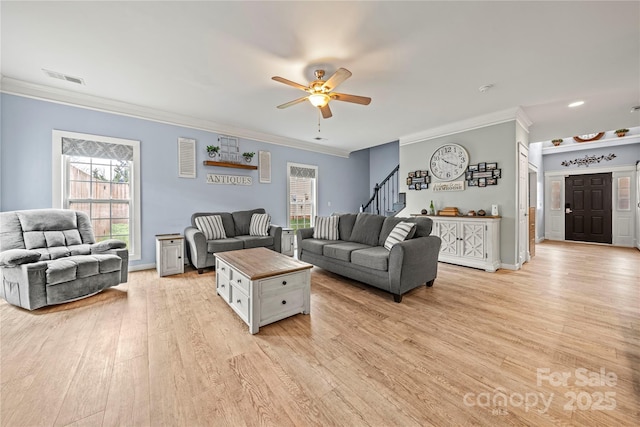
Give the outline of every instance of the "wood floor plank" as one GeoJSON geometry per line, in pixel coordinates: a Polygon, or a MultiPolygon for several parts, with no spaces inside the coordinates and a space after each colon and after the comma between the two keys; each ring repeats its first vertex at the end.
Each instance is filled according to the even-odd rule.
{"type": "Polygon", "coordinates": [[[29,312],[0,301],[0,425],[175,426],[411,426],[475,425],[482,426],[581,426],[638,425],[640,409],[640,250],[570,243],[545,242],[536,246],[536,256],[519,271],[500,270],[495,273],[440,263],[435,286],[414,288],[399,305],[385,292],[317,268],[312,269],[311,314],[294,316],[263,327],[253,336],[247,326],[215,292],[215,271],[200,275],[189,267],[184,274],[159,278],[155,269],[130,273],[129,282],[86,299],[29,312]],[[616,375],[615,385],[587,385],[576,383],[579,368],[597,377],[601,369],[616,375]],[[606,409],[590,407],[604,391],[613,395],[616,407],[606,409]],[[555,375],[569,374],[565,385],[538,378],[540,369],[555,375]],[[572,393],[581,399],[573,409],[568,408],[572,393]]]}

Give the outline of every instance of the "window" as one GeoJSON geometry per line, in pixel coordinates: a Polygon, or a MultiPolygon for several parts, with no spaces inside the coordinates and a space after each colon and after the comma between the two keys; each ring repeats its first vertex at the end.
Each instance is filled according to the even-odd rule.
{"type": "Polygon", "coordinates": [[[91,219],[96,242],[112,238],[126,241],[132,261],[141,258],[140,248],[139,157],[139,141],[130,140],[67,132],[53,131],[53,207],[81,211],[87,213],[91,219]]]}
{"type": "Polygon", "coordinates": [[[621,211],[631,211],[631,177],[619,177],[617,181],[618,181],[617,196],[617,209],[621,211]]]}
{"type": "Polygon", "coordinates": [[[289,227],[295,230],[302,228],[306,228],[313,227],[315,218],[317,214],[317,166],[313,166],[291,163],[287,163],[288,177],[287,183],[288,189],[288,215],[289,227]]]}

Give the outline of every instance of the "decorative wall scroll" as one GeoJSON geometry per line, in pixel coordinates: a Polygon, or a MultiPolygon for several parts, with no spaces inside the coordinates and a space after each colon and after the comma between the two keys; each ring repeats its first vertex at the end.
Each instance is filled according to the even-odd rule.
{"type": "Polygon", "coordinates": [[[578,167],[583,166],[590,167],[588,166],[595,163],[599,163],[602,161],[608,161],[612,160],[617,157],[614,153],[610,153],[608,156],[603,155],[599,156],[591,155],[587,155],[583,158],[577,158],[572,160],[568,160],[562,161],[561,165],[568,167],[571,165],[577,165],[578,167]]]}
{"type": "Polygon", "coordinates": [[[419,190],[428,189],[431,182],[431,178],[427,170],[418,170],[416,171],[409,172],[406,181],[409,190],[419,190]]]}
{"type": "Polygon", "coordinates": [[[501,170],[496,162],[483,162],[473,165],[469,165],[467,170],[465,173],[465,179],[469,187],[485,187],[489,185],[497,185],[498,181],[501,177],[501,170]]]}

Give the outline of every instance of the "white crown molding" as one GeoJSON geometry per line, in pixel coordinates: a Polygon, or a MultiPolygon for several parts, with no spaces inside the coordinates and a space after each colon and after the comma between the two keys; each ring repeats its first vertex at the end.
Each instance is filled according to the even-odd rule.
{"type": "Polygon", "coordinates": [[[528,131],[528,127],[531,122],[523,111],[518,107],[504,110],[479,116],[437,127],[416,133],[400,137],[400,146],[421,142],[432,139],[451,135],[463,132],[503,123],[520,119],[520,124],[528,131]]]}
{"type": "Polygon", "coordinates": [[[546,155],[578,151],[601,148],[609,148],[613,147],[640,143],[640,135],[636,134],[634,135],[630,135],[623,137],[615,137],[603,139],[596,141],[580,143],[569,143],[565,145],[553,146],[552,142],[543,142],[544,145],[542,149],[542,156],[546,155]]]}
{"type": "Polygon", "coordinates": [[[194,118],[178,114],[114,100],[23,81],[3,76],[0,76],[0,92],[8,94],[43,100],[93,110],[175,125],[253,140],[262,142],[336,156],[349,158],[349,151],[320,145],[299,140],[221,124],[207,120],[194,118]]]}
{"type": "Polygon", "coordinates": [[[516,120],[525,131],[525,132],[529,133],[529,128],[533,123],[524,110],[520,107],[519,106],[516,110],[515,115],[516,120]]]}

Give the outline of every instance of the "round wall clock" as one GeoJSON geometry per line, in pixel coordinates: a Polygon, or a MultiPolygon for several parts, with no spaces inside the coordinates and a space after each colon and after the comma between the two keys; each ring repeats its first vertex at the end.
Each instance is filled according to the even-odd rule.
{"type": "Polygon", "coordinates": [[[597,133],[594,133],[577,136],[574,136],[573,139],[577,142],[585,142],[594,141],[599,139],[603,136],[604,136],[605,132],[601,132],[597,133]]]}
{"type": "Polygon", "coordinates": [[[434,177],[444,181],[451,181],[462,175],[468,167],[469,161],[469,156],[465,148],[457,144],[446,144],[439,147],[431,156],[430,165],[431,171],[434,177]]]}

